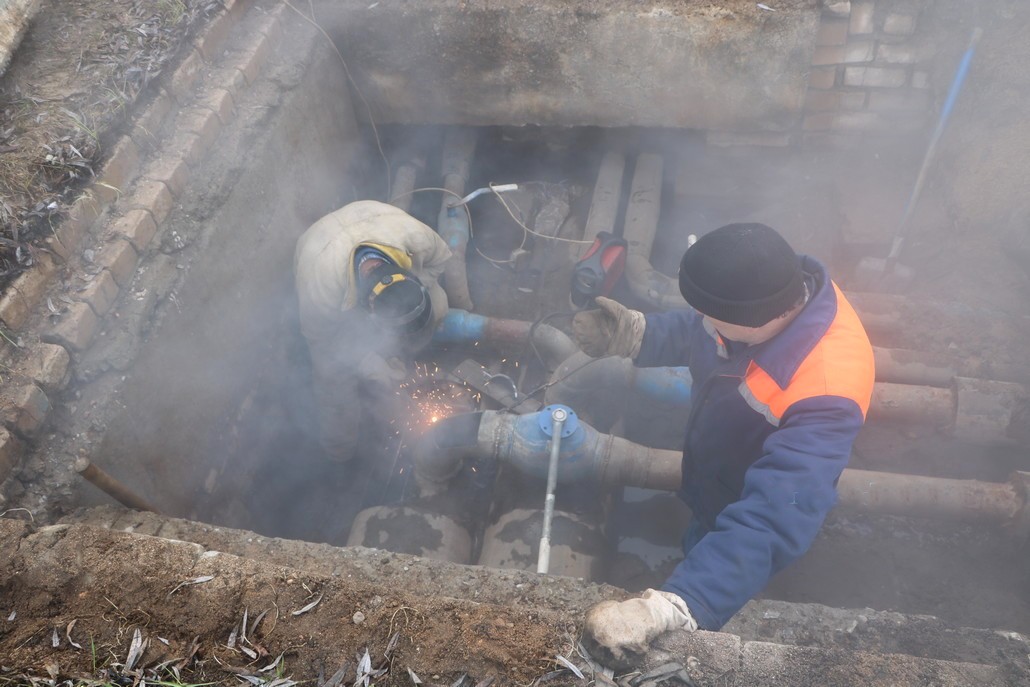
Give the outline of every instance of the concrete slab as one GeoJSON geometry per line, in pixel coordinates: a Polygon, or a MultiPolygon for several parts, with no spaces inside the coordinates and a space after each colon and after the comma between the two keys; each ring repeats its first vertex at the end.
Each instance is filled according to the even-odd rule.
{"type": "Polygon", "coordinates": [[[782,131],[796,124],[801,111],[822,5],[814,0],[777,1],[774,13],[752,2],[726,0],[716,3],[675,2],[649,3],[585,0],[471,3],[460,0],[433,0],[415,3],[370,3],[365,0],[338,0],[322,2],[317,16],[338,44],[377,119],[386,122],[488,125],[511,124],[680,127],[740,131],[782,131]]]}

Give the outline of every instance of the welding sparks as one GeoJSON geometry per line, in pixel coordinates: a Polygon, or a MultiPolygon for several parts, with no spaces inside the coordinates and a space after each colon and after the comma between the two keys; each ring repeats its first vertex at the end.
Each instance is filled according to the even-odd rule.
{"type": "Polygon", "coordinates": [[[415,364],[416,376],[411,380],[401,385],[399,393],[411,397],[406,416],[400,419],[403,434],[420,434],[447,417],[473,409],[474,398],[467,387],[438,378],[439,368],[434,366],[415,364]]]}

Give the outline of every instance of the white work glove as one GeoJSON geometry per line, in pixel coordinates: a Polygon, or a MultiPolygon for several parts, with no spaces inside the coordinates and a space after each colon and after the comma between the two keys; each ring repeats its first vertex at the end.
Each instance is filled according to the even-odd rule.
{"type": "Polygon", "coordinates": [[[600,602],[587,611],[584,632],[584,644],[594,657],[603,664],[616,669],[627,670],[638,667],[646,652],[650,642],[660,634],[675,629],[693,631],[697,629],[697,624],[683,599],[673,593],[648,589],[641,596],[620,602],[608,600],[600,602]]]}
{"type": "Polygon", "coordinates": [[[645,330],[645,318],[642,312],[631,310],[613,300],[603,297],[598,297],[594,300],[599,309],[579,312],[572,318],[573,333],[577,343],[583,351],[592,357],[599,357],[613,355],[634,359],[639,352],[645,330]]]}

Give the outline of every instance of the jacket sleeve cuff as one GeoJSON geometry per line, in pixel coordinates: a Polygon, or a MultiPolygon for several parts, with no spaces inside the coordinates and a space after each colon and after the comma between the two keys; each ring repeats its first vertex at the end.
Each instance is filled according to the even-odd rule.
{"type": "Polygon", "coordinates": [[[698,629],[709,631],[718,631],[724,623],[719,621],[714,614],[702,601],[694,598],[667,582],[667,583],[661,586],[661,591],[668,592],[676,595],[684,601],[697,625],[698,629]]]}

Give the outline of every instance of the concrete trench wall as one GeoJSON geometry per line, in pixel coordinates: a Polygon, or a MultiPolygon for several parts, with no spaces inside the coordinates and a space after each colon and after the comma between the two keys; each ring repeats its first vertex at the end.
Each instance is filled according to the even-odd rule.
{"type": "MultiPolygon", "coordinates": [[[[189,271],[172,307],[165,306],[162,321],[134,364],[135,373],[122,392],[125,409],[112,420],[98,455],[126,469],[125,476],[172,512],[185,513],[221,479],[231,447],[222,442],[240,403],[262,370],[286,367],[283,339],[289,335],[293,301],[293,250],[297,236],[316,219],[353,198],[353,167],[360,158],[361,139],[354,123],[340,62],[325,44],[314,42],[307,60],[294,60],[290,68],[304,72],[292,86],[266,82],[267,90],[280,90],[270,118],[221,136],[217,157],[187,190],[203,198],[205,184],[219,185],[219,175],[240,173],[224,198],[216,198],[199,228],[187,212],[170,218],[169,231],[199,231],[189,271]]],[[[244,489],[247,476],[240,475],[238,490],[244,489]]]]}
{"type": "MultiPolygon", "coordinates": [[[[323,0],[318,12],[350,63],[375,116],[385,122],[482,125],[639,126],[700,129],[714,145],[852,144],[870,137],[913,134],[927,127],[937,91],[946,91],[950,74],[940,62],[925,15],[934,11],[925,1],[842,0],[778,2],[772,12],[750,2],[692,3],[501,2],[482,7],[448,0],[408,4],[372,4],[350,0],[323,0]]],[[[965,44],[958,26],[949,41],[965,44]]]]}
{"type": "Polygon", "coordinates": [[[227,430],[257,372],[283,365],[292,303],[292,255],[296,237],[318,217],[360,195],[364,145],[352,111],[342,65],[328,44],[309,25],[283,20],[285,5],[273,13],[240,0],[216,18],[157,89],[156,96],[115,147],[98,175],[101,185],[81,196],[49,244],[60,261],[43,258],[39,268],[22,276],[0,302],[0,319],[28,343],[18,359],[4,361],[16,372],[0,394],[0,408],[6,429],[0,431],[0,482],[14,499],[44,474],[51,483],[34,488],[51,492],[38,505],[60,498],[89,502],[103,498],[70,473],[75,457],[87,456],[168,512],[189,514],[225,468],[227,430]],[[73,293],[56,317],[45,308],[69,298],[61,284],[77,279],[91,286],[73,293]],[[298,49],[279,52],[284,42],[298,49]]]}
{"type": "MultiPolygon", "coordinates": [[[[318,19],[337,40],[378,122],[672,126],[706,130],[709,143],[782,145],[800,140],[837,142],[925,126],[935,96],[945,87],[956,55],[954,47],[936,54],[931,43],[940,36],[940,12],[923,0],[832,2],[796,0],[766,11],[749,2],[679,3],[642,7],[617,3],[499,3],[480,8],[449,0],[412,4],[324,0],[316,5],[318,19]]],[[[125,357],[91,366],[86,352],[105,332],[105,321],[120,294],[131,288],[138,263],[154,254],[154,237],[167,242],[166,220],[206,155],[230,135],[219,133],[243,111],[252,120],[255,111],[237,101],[262,74],[263,66],[282,41],[283,25],[294,31],[291,46],[324,51],[320,35],[283,5],[267,16],[263,9],[244,15],[252,3],[233,0],[186,52],[180,66],[167,76],[128,136],[114,146],[95,187],[80,197],[48,243],[57,259],[44,256],[0,298],[0,319],[10,332],[40,334],[29,352],[10,364],[15,373],[0,398],[5,430],[0,436],[0,481],[19,463],[25,440],[35,443],[73,369],[79,378],[95,379],[107,369],[125,370],[125,357]],[[91,284],[59,318],[40,310],[55,275],[67,276],[84,267],[91,284]],[[76,260],[83,246],[94,251],[91,265],[76,260]],[[154,137],[164,127],[171,133],[167,143],[154,137]]],[[[224,164],[224,170],[265,193],[226,201],[235,208],[203,219],[209,225],[292,225],[294,230],[340,202],[349,185],[341,161],[350,156],[342,134],[353,131],[343,72],[322,55],[323,76],[307,79],[295,102],[323,103],[318,108],[296,105],[290,117],[253,127],[254,140],[236,142],[257,170],[224,164]],[[306,175],[310,181],[283,186],[282,178],[306,175]],[[333,131],[317,142],[297,134],[333,131]],[[276,167],[281,171],[258,183],[260,171],[276,167]],[[340,178],[312,171],[320,167],[319,159],[340,178]],[[293,217],[276,198],[291,198],[293,217]],[[258,142],[268,134],[265,155],[258,142]]],[[[200,304],[202,288],[242,299],[238,307],[186,326],[170,313],[171,328],[193,336],[185,351],[160,359],[165,368],[174,360],[188,370],[211,351],[239,349],[236,355],[214,356],[222,373],[238,376],[252,347],[228,340],[229,322],[243,323],[266,284],[237,263],[226,278],[203,277],[182,296],[200,304]]],[[[202,394],[186,380],[215,379],[217,374],[168,374],[166,394],[192,400],[166,420],[183,437],[151,455],[182,455],[182,447],[197,446],[200,426],[223,421],[227,400],[208,383],[202,394]]],[[[261,237],[278,261],[260,265],[271,274],[283,274],[293,237],[268,230],[261,237]]],[[[235,243],[215,240],[193,273],[204,274],[204,261],[235,254],[235,243]]],[[[959,25],[946,36],[961,45],[967,27],[959,25]]],[[[122,455],[143,450],[137,440],[122,442],[122,455]]],[[[162,475],[139,475],[150,484],[165,484],[162,475]]],[[[139,435],[146,425],[126,421],[126,429],[139,435]]],[[[131,403],[157,400],[138,391],[131,403]]],[[[262,338],[257,328],[246,335],[251,343],[262,338]]],[[[366,117],[364,106],[356,101],[356,115],[366,117]]],[[[155,299],[156,288],[136,300],[155,299]]],[[[189,188],[189,197],[210,180],[189,188]]]]}
{"type": "Polygon", "coordinates": [[[318,5],[319,16],[340,45],[377,117],[387,122],[485,125],[510,124],[680,127],[726,131],[783,131],[791,129],[802,108],[807,68],[813,52],[820,13],[817,0],[780,1],[776,12],[763,11],[750,2],[639,4],[583,0],[527,3],[514,0],[485,4],[442,0],[414,3],[370,3],[351,0],[325,0],[318,5]]]}
{"type": "MultiPolygon", "coordinates": [[[[316,32],[282,15],[249,17],[259,27],[233,55],[241,60],[227,69],[219,60],[219,47],[196,48],[179,69],[163,93],[144,117],[185,105],[185,119],[170,125],[177,138],[162,148],[143,125],[118,148],[101,177],[131,192],[98,208],[95,197],[79,204],[60,245],[72,257],[75,245],[92,246],[103,268],[97,285],[45,330],[22,369],[16,411],[5,413],[6,430],[0,430],[0,481],[14,470],[27,442],[69,462],[82,449],[169,512],[187,514],[209,491],[212,479],[229,479],[245,487],[247,476],[227,474],[218,443],[253,378],[255,369],[282,360],[281,311],[288,308],[293,243],[299,232],[320,215],[359,194],[364,153],[342,67],[316,32]],[[74,433],[59,439],[39,437],[67,382],[72,369],[81,398],[65,398],[74,433]],[[111,414],[93,420],[83,408],[112,399],[111,414]],[[189,105],[193,85],[175,86],[175,78],[199,84],[204,105],[189,105]],[[280,61],[274,50],[280,45],[304,46],[280,61]]],[[[785,141],[834,142],[837,136],[880,132],[901,117],[913,131],[923,124],[931,104],[929,78],[918,60],[891,62],[880,47],[899,50],[914,33],[921,5],[907,4],[894,13],[883,3],[826,3],[817,29],[809,14],[800,15],[813,40],[781,57],[795,70],[803,54],[815,67],[774,94],[764,93],[756,110],[737,120],[716,114],[755,103],[736,91],[687,114],[680,125],[708,129],[709,144],[780,143],[785,141]],[[854,62],[863,42],[872,42],[871,58],[854,62]],[[905,107],[877,109],[894,92],[905,107]],[[863,116],[849,114],[861,100],[863,116]],[[848,73],[865,68],[861,82],[848,73]]],[[[489,92],[480,104],[470,89],[435,105],[433,92],[415,90],[425,101],[400,102],[395,121],[446,120],[454,111],[476,123],[518,123],[564,117],[565,100],[524,97],[537,110],[511,110],[514,95],[489,92]]],[[[761,675],[768,680],[777,675],[775,667],[802,660],[790,652],[753,645],[746,652],[771,656],[761,675]]],[[[577,119],[618,112],[587,99],[570,110],[577,119]]],[[[381,89],[375,108],[402,91],[384,75],[371,75],[381,89]]],[[[675,99],[658,99],[643,120],[612,122],[666,125],[649,117],[678,104],[675,99]]],[[[78,500],[97,500],[88,488],[75,493],[78,500]]],[[[740,664],[737,645],[727,666],[740,664]]],[[[542,19],[525,30],[542,31],[542,19]]],[[[413,8],[411,22],[426,17],[413,8]]]]}

